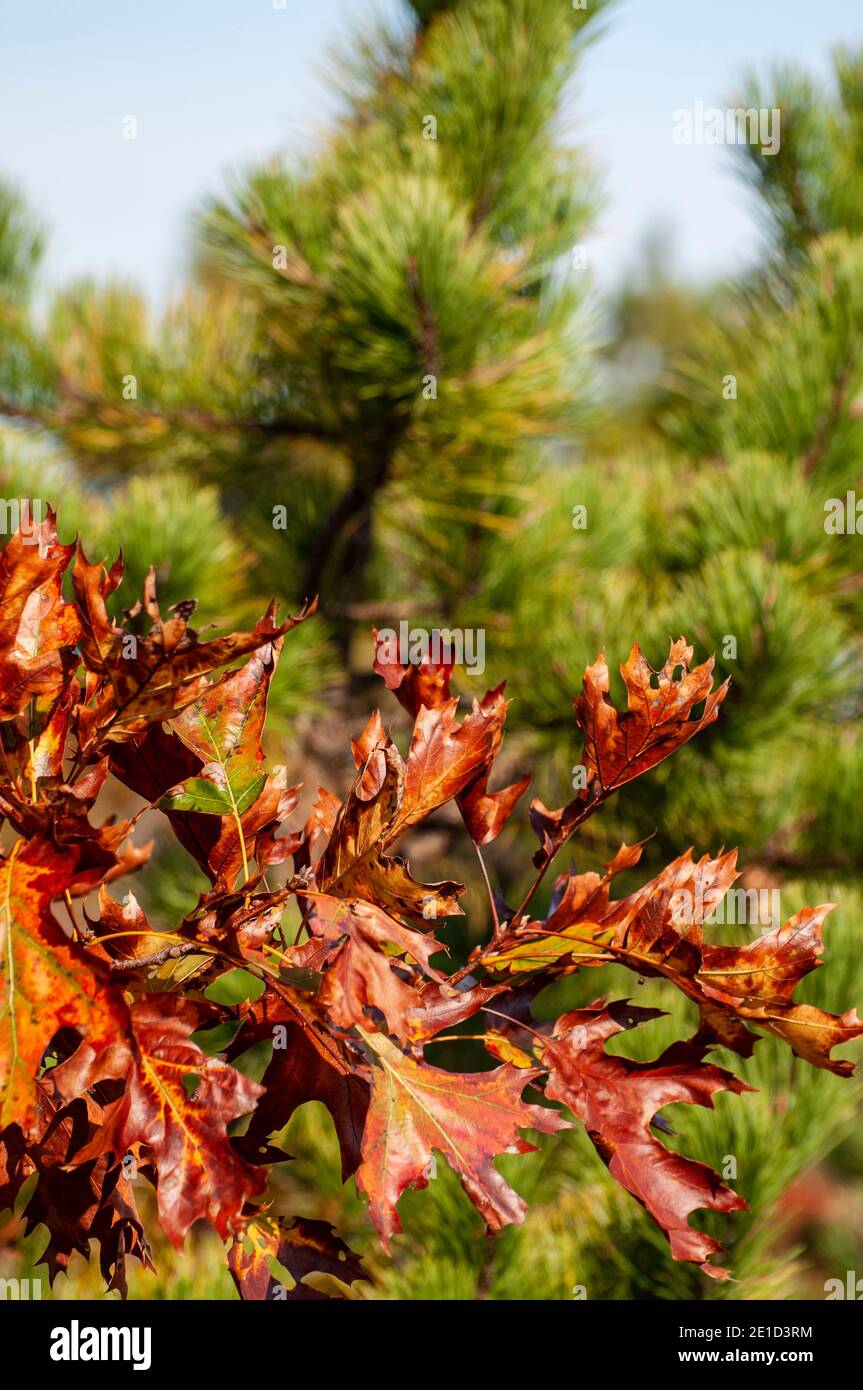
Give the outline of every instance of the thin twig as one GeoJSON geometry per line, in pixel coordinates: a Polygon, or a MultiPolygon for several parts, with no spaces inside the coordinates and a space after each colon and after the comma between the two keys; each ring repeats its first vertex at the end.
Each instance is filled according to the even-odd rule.
{"type": "Polygon", "coordinates": [[[501,934],[501,926],[487,869],[479,844],[471,837],[475,852],[480,866],[488,897],[492,917],[493,929],[492,941],[498,939],[501,934]]]}

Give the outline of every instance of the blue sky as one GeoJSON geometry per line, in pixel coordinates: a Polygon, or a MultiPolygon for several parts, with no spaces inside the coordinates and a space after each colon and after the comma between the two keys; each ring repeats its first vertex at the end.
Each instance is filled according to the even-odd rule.
{"type": "MultiPolygon", "coordinates": [[[[279,147],[308,145],[325,126],[334,104],[327,84],[327,49],[347,37],[362,15],[396,5],[393,0],[286,0],[283,10],[263,0],[0,0],[0,50],[4,69],[0,93],[0,172],[17,179],[53,232],[47,273],[54,284],[74,274],[131,277],[158,298],[182,280],[189,214],[204,193],[222,187],[229,170],[279,147]],[[138,139],[122,139],[122,120],[132,113],[138,120],[138,139]]],[[[671,112],[699,101],[724,105],[742,69],[788,59],[824,71],[830,46],[839,41],[863,42],[863,11],[855,17],[848,0],[624,0],[584,63],[573,105],[573,133],[605,176],[608,202],[588,254],[600,283],[610,283],[637,259],[641,238],[650,226],[667,228],[673,264],[687,277],[702,278],[739,268],[756,255],[758,236],[742,190],[729,174],[729,154],[721,147],[675,145],[671,139],[671,112]]]]}

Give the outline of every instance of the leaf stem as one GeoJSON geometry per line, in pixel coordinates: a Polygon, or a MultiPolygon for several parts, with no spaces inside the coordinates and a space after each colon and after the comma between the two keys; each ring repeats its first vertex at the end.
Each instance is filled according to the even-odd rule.
{"type": "Polygon", "coordinates": [[[493,927],[493,941],[501,936],[501,926],[487,869],[479,844],[471,836],[473,845],[481,870],[489,902],[493,927]]]}

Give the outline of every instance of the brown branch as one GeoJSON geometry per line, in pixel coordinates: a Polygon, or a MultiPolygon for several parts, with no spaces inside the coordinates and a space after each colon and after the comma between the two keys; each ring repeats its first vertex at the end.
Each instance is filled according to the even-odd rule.
{"type": "MultiPolygon", "coordinates": [[[[312,439],[340,446],[344,440],[342,432],[320,424],[283,418],[264,420],[253,417],[221,416],[200,407],[186,407],[175,411],[133,411],[128,423],[136,425],[161,422],[173,429],[208,432],[225,430],[270,437],[288,437],[312,439]]],[[[40,407],[17,402],[0,393],[0,415],[51,429],[62,429],[83,423],[91,416],[98,421],[105,402],[70,391],[67,406],[40,407]]]]}
{"type": "Polygon", "coordinates": [[[392,419],[381,434],[366,438],[352,453],[354,476],[352,483],[333,508],[315,539],[306,564],[302,592],[321,594],[324,601],[329,597],[346,604],[362,593],[366,570],[371,557],[373,512],[377,496],[389,480],[395,456],[409,421],[392,419]],[[337,557],[340,580],[334,587],[324,581],[331,564],[337,557]]]}
{"type": "Polygon", "coordinates": [[[817,424],[813,440],[803,457],[802,464],[804,475],[810,475],[822,460],[827,448],[831,434],[841,415],[845,402],[845,397],[849,382],[850,374],[848,367],[844,367],[838,373],[832,388],[829,405],[817,424]]]}
{"type": "Polygon", "coordinates": [[[431,306],[422,291],[416,257],[410,256],[407,262],[406,270],[408,286],[413,304],[418,316],[419,326],[418,344],[426,373],[438,378],[442,370],[442,361],[437,321],[431,306]]]}
{"type": "MultiPolygon", "coordinates": [[[[182,957],[200,950],[200,945],[195,942],[187,945],[173,944],[147,956],[127,959],[113,959],[110,967],[112,971],[128,971],[163,964],[166,960],[182,957]]],[[[93,944],[99,944],[98,936],[93,944]]]]}

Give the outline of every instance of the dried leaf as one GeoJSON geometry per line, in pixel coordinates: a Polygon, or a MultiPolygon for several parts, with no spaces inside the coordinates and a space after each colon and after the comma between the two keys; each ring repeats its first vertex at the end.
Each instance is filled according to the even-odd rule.
{"type": "Polygon", "coordinates": [[[37,1078],[43,1055],[59,1029],[73,1028],[86,1037],[95,1056],[122,1038],[125,1027],[125,1008],[119,994],[108,987],[107,975],[97,961],[89,960],[80,946],[66,937],[51,913],[50,904],[66,890],[74,877],[75,852],[62,853],[36,839],[24,847],[20,841],[0,864],[0,993],[4,1002],[0,1014],[0,1128],[15,1122],[28,1132],[37,1122],[37,1078]]]}
{"type": "Polygon", "coordinates": [[[249,1010],[248,1019],[235,1045],[243,1050],[268,1037],[274,1041],[272,1057],[262,1079],[263,1091],[245,1135],[234,1141],[236,1149],[252,1162],[283,1161],[286,1155],[269,1145],[270,1136],[284,1128],[299,1105],[314,1100],[322,1102],[331,1114],[340,1144],[343,1181],[355,1171],[361,1159],[360,1143],[369,1103],[369,1083],[357,1072],[340,1040],[332,1036],[310,997],[282,986],[280,998],[269,989],[249,1010]]]}
{"type": "Polygon", "coordinates": [[[708,1262],[721,1247],[715,1239],[689,1226],[689,1217],[694,1210],[707,1209],[726,1212],[746,1209],[746,1203],[705,1165],[671,1152],[649,1131],[657,1114],[668,1104],[682,1102],[713,1107],[713,1095],[720,1090],[740,1092],[750,1089],[724,1069],[694,1061],[670,1061],[663,1057],[652,1063],[639,1063],[605,1053],[606,1041],[617,1034],[661,1015],[661,1011],[636,1008],[624,1000],[607,1008],[601,1003],[560,1017],[543,1049],[543,1065],[550,1069],[546,1095],[565,1104],[582,1122],[612,1176],[634,1195],[667,1234],[674,1259],[697,1262],[710,1277],[725,1278],[729,1272],[708,1262]]]}
{"type": "Polygon", "coordinates": [[[313,614],[314,605],[277,626],[273,605],[251,633],[235,633],[200,644],[184,613],[163,621],[156,599],[154,570],[149,573],[142,603],[131,613],[145,612],[152,629],[145,638],[112,623],[105,603],[123,576],[119,561],[109,573],[100,565],[91,565],[79,546],[73,571],[73,582],[83,626],[82,648],[86,667],[100,680],[96,691],[77,712],[78,741],[86,754],[100,741],[121,741],[146,730],[147,724],[173,718],[210,689],[207,675],[232,661],[272,642],[313,614]]]}
{"type": "Polygon", "coordinates": [[[14,720],[34,698],[49,703],[59,695],[78,660],[73,650],[82,630],[75,607],[62,600],[62,578],[76,547],[59,544],[54,512],[48,511],[45,520],[14,533],[0,554],[0,720],[14,720]]]}
{"type": "Polygon", "coordinates": [[[439,1151],[459,1176],[470,1199],[492,1231],[524,1220],[526,1209],[522,1198],[510,1188],[492,1163],[495,1156],[505,1153],[525,1153],[534,1148],[518,1134],[525,1127],[552,1134],[565,1125],[556,1111],[524,1102],[521,1098],[526,1085],[538,1074],[506,1064],[484,1073],[450,1073],[406,1057],[387,1039],[380,1034],[365,1038],[377,1061],[371,1069],[372,1087],[371,1103],[363,1139],[363,1161],[356,1175],[358,1188],[368,1196],[370,1213],[378,1229],[385,1249],[389,1250],[392,1236],[401,1230],[396,1204],[407,1188],[421,1189],[428,1184],[434,1152],[439,1151]]]}
{"type": "Polygon", "coordinates": [[[728,681],[713,691],[713,658],[690,670],[693,649],[681,638],[671,643],[669,656],[659,672],[654,671],[635,644],[626,663],[620,668],[627,690],[627,711],[620,715],[609,699],[609,674],[604,653],[585,671],[583,692],[574,702],[575,719],[585,735],[583,761],[588,779],[578,796],[562,809],[551,812],[536,800],[531,807],[531,820],[541,844],[534,862],[546,864],[577,828],[611,793],[659,764],[717,718],[719,707],[728,691],[728,681]],[[703,702],[702,714],[693,716],[693,710],[703,702]],[[683,674],[674,678],[678,666],[683,674]]]}
{"type": "Polygon", "coordinates": [[[280,1219],[262,1216],[250,1219],[241,1235],[236,1238],[229,1252],[228,1263],[235,1284],[243,1300],[264,1301],[328,1301],[337,1295],[323,1292],[306,1282],[306,1276],[323,1274],[349,1285],[368,1278],[360,1260],[338,1236],[328,1222],[297,1218],[288,1223],[280,1219]],[[294,1282],[292,1288],[283,1284],[270,1270],[270,1261],[277,1261],[288,1271],[294,1282]]]}
{"type": "Polygon", "coordinates": [[[84,1160],[108,1149],[119,1158],[138,1142],[149,1147],[158,1176],[157,1189],[160,1220],[169,1239],[179,1248],[190,1226],[198,1219],[209,1219],[223,1238],[238,1219],[245,1203],[266,1185],[260,1173],[237,1155],[228,1142],[227,1124],[252,1110],[263,1088],[223,1062],[205,1055],[190,1038],[200,1022],[195,1005],[171,995],[150,994],[138,999],[132,1009],[133,1041],[96,1054],[86,1043],[53,1073],[55,1082],[65,1096],[76,1096],[108,1078],[123,1081],[123,1094],[105,1109],[104,1131],[98,1150],[86,1146],[79,1157],[84,1160]]]}

